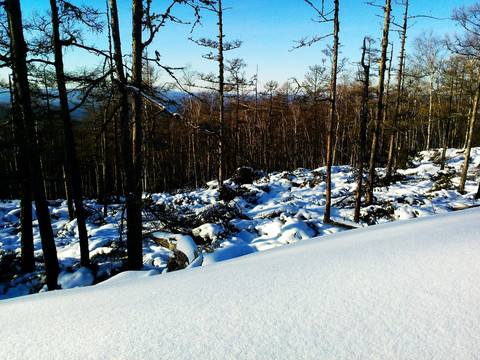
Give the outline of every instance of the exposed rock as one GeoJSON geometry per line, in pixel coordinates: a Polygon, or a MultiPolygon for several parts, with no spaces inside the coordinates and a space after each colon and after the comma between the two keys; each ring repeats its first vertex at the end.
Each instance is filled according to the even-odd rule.
{"type": "Polygon", "coordinates": [[[238,185],[248,184],[252,184],[254,181],[259,179],[265,175],[262,171],[256,170],[250,167],[242,167],[238,168],[235,174],[232,178],[233,181],[238,185]]]}
{"type": "Polygon", "coordinates": [[[224,201],[228,202],[236,198],[239,194],[234,188],[228,185],[224,184],[219,188],[218,193],[218,200],[224,201]]]}

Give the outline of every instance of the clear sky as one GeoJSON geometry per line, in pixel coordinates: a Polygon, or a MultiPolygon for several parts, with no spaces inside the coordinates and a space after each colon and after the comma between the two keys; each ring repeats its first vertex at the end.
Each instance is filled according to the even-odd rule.
{"type": "MultiPolygon", "coordinates": [[[[302,80],[309,66],[320,63],[323,55],[321,50],[328,44],[332,44],[332,39],[328,38],[312,46],[291,51],[294,41],[306,36],[327,34],[331,32],[332,23],[321,24],[310,21],[316,13],[302,0],[223,0],[224,7],[231,8],[224,13],[224,32],[226,40],[242,40],[243,44],[240,48],[227,53],[226,58],[242,57],[248,66],[246,70],[248,76],[253,76],[258,65],[259,79],[262,84],[270,80],[277,80],[280,84],[292,77],[302,80]]],[[[189,25],[170,24],[161,30],[151,46],[149,52],[159,51],[166,65],[178,67],[190,64],[192,69],[205,72],[216,71],[216,64],[201,57],[208,51],[187,39],[191,36],[197,38],[204,37],[213,38],[217,35],[216,19],[212,13],[203,12],[202,26],[197,26],[191,35],[189,25]]],[[[347,57],[352,64],[359,61],[361,44],[364,36],[368,35],[378,40],[379,45],[382,34],[383,14],[380,8],[369,6],[362,0],[340,0],[340,38],[342,57],[347,57]]],[[[442,18],[449,18],[454,7],[472,4],[475,0],[410,0],[409,14],[414,15],[424,14],[442,18]]],[[[411,27],[408,31],[407,46],[423,29],[427,30],[431,29],[440,36],[460,30],[451,20],[438,20],[418,18],[410,21],[411,27]]],[[[129,42],[131,35],[131,0],[118,0],[124,48],[124,53],[129,53],[129,42]]],[[[78,52],[67,54],[66,65],[71,68],[100,62],[94,56],[78,52]]],[[[34,10],[44,11],[48,1],[21,0],[24,16],[30,16],[34,10]]],[[[193,19],[192,12],[178,4],[173,14],[187,21],[193,19]]],[[[402,21],[404,7],[396,4],[393,0],[393,15],[398,22],[402,21]]],[[[89,38],[87,42],[106,48],[106,32],[99,39],[89,38]]],[[[104,11],[106,0],[88,0],[87,4],[104,11]]],[[[152,3],[159,13],[171,1],[157,0],[152,3]]],[[[392,33],[389,38],[395,43],[394,47],[399,50],[398,34],[392,33]]],[[[326,6],[332,6],[333,1],[325,0],[326,6]]],[[[168,75],[163,74],[161,80],[168,81],[168,75]]],[[[75,4],[86,3],[78,0],[70,0],[75,4]]],[[[384,4],[384,0],[376,0],[377,4],[384,4]]],[[[321,0],[313,0],[315,4],[321,0]]]]}

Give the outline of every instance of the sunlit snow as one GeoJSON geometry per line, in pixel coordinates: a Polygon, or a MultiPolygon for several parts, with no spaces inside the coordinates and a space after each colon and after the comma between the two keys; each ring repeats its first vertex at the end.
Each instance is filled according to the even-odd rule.
{"type": "MultiPolygon", "coordinates": [[[[317,236],[327,235],[343,231],[340,227],[323,223],[325,196],[324,167],[313,171],[298,169],[294,171],[268,174],[251,184],[238,185],[229,179],[225,183],[239,194],[231,201],[219,201],[215,180],[208,184],[206,188],[186,192],[145,195],[144,228],[146,234],[143,245],[145,271],[152,270],[156,273],[166,273],[168,261],[174,252],[159,243],[158,239],[167,239],[186,255],[187,261],[185,265],[190,267],[210,264],[258,251],[263,251],[298,242],[317,236]],[[201,240],[204,244],[197,246],[191,237],[201,240]],[[172,218],[177,224],[170,224],[172,218]]],[[[439,155],[434,151],[424,151],[415,158],[407,169],[397,171],[400,177],[388,187],[380,186],[375,188],[376,204],[362,209],[360,225],[353,223],[353,204],[356,185],[356,175],[351,166],[333,166],[332,217],[336,221],[356,227],[446,213],[453,209],[480,205],[480,201],[474,198],[477,188],[476,176],[480,163],[480,148],[472,148],[470,174],[466,184],[466,194],[456,192],[464,159],[463,151],[456,149],[448,149],[446,169],[442,172],[439,165],[432,160],[439,155]]],[[[59,282],[63,289],[89,285],[104,280],[121,271],[125,245],[120,240],[119,234],[122,229],[125,241],[125,227],[121,224],[123,204],[109,204],[107,217],[103,217],[102,205],[93,200],[87,200],[90,257],[97,267],[95,273],[79,267],[79,253],[77,221],[68,221],[68,213],[65,201],[53,201],[50,209],[61,270],[59,282]]],[[[0,201],[0,250],[19,254],[20,249],[19,201],[0,201]]],[[[44,281],[44,271],[40,265],[34,273],[15,276],[0,284],[0,299],[28,294],[42,289],[44,281]]],[[[42,254],[38,225],[34,220],[35,254],[39,260],[42,254]]],[[[385,171],[378,168],[380,176],[385,171]]]]}
{"type": "Polygon", "coordinates": [[[480,209],[476,208],[447,214],[387,224],[306,240],[272,250],[252,254],[228,261],[162,275],[150,272],[125,272],[95,286],[50,292],[0,301],[0,359],[156,359],[160,358],[183,359],[476,359],[480,354],[480,209]]]}

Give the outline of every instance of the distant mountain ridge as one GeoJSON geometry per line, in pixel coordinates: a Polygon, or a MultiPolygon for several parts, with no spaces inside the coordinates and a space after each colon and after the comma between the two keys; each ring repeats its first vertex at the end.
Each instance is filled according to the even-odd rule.
{"type": "MultiPolygon", "coordinates": [[[[5,106],[10,104],[10,94],[9,89],[0,89],[0,106],[5,106]]],[[[178,102],[186,93],[175,91],[168,91],[167,93],[168,99],[172,102],[178,102]]],[[[88,113],[85,107],[81,107],[73,112],[72,111],[72,116],[76,119],[80,119],[85,117],[88,113]]],[[[173,112],[177,112],[178,108],[175,104],[167,102],[163,104],[169,111],[173,112]]],[[[52,102],[56,107],[58,104],[58,99],[53,99],[52,102]]],[[[56,90],[51,90],[53,94],[56,90]]]]}

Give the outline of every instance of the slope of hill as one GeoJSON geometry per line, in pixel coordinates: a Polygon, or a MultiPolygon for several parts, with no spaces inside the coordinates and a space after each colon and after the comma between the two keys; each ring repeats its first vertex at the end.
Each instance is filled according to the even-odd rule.
{"type": "MultiPolygon", "coordinates": [[[[258,178],[244,183],[237,178],[226,181],[226,192],[219,193],[215,181],[204,188],[170,194],[144,194],[144,270],[162,273],[183,267],[205,265],[254,252],[266,250],[302,241],[310,238],[345,231],[341,227],[323,223],[325,199],[325,168],[321,168],[311,171],[302,168],[292,172],[256,174],[258,178]],[[187,257],[179,260],[171,251],[172,247],[182,248],[187,257]]],[[[333,168],[332,210],[333,220],[356,227],[447,213],[455,209],[480,205],[480,200],[475,198],[478,186],[476,180],[480,162],[480,148],[474,148],[465,195],[456,191],[464,155],[461,150],[449,149],[446,169],[442,171],[435,161],[436,151],[423,152],[413,161],[410,168],[398,171],[396,181],[387,187],[380,184],[375,188],[375,201],[373,205],[362,208],[360,225],[352,222],[356,184],[356,175],[350,166],[337,166],[333,168]]],[[[79,267],[79,247],[76,220],[69,222],[66,201],[51,201],[51,216],[61,270],[59,282],[63,289],[98,283],[122,271],[125,249],[120,233],[125,237],[125,228],[122,224],[123,203],[109,204],[106,218],[101,205],[94,200],[84,201],[89,215],[87,225],[89,236],[90,255],[96,271],[79,267]]],[[[34,222],[36,269],[33,273],[19,275],[18,266],[20,247],[19,201],[0,201],[0,299],[8,298],[43,291],[45,278],[38,224],[34,222]]],[[[377,169],[380,176],[384,169],[377,169]]]]}
{"type": "Polygon", "coordinates": [[[480,209],[471,209],[459,212],[381,225],[303,241],[292,245],[253,254],[229,261],[159,276],[148,277],[146,272],[126,272],[96,286],[37,294],[0,302],[0,321],[3,330],[0,336],[0,359],[42,358],[49,359],[130,359],[134,358],[217,359],[369,358],[374,359],[476,359],[480,353],[480,221],[480,209]]]}

